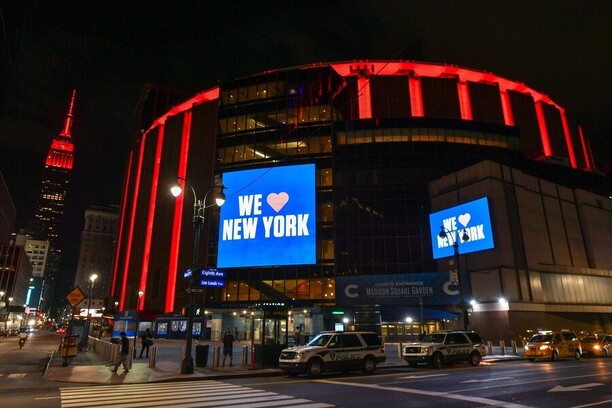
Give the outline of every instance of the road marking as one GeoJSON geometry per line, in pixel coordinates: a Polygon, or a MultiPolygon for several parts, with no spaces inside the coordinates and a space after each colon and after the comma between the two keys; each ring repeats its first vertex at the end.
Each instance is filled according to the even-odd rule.
{"type": "Polygon", "coordinates": [[[60,388],[61,408],[101,407],[128,408],[147,407],[145,408],[174,406],[184,408],[209,407],[253,408],[274,407],[330,408],[334,405],[323,403],[317,403],[311,400],[266,391],[258,389],[211,380],[192,382],[179,382],[136,384],[126,384],[105,386],[83,387],[60,388]]]}
{"type": "Polygon", "coordinates": [[[447,376],[449,374],[432,374],[428,375],[414,375],[402,377],[398,378],[400,379],[417,379],[426,378],[443,376],[447,376]]]}
{"type": "Polygon", "coordinates": [[[11,379],[16,379],[23,378],[28,374],[26,373],[12,373],[14,374],[9,374],[7,377],[11,379]]]}
{"type": "Polygon", "coordinates": [[[501,377],[497,378],[479,379],[474,379],[460,382],[463,383],[474,383],[485,382],[496,381],[501,380],[512,379],[515,377],[501,377]]]}
{"type": "Polygon", "coordinates": [[[547,391],[549,392],[554,392],[577,391],[589,391],[589,389],[598,386],[605,385],[601,383],[588,383],[586,384],[581,384],[570,386],[565,387],[565,386],[558,385],[547,391]]]}
{"type": "Polygon", "coordinates": [[[316,380],[316,382],[339,385],[369,388],[380,390],[394,391],[397,392],[430,396],[442,398],[461,400],[486,405],[497,406],[507,408],[528,408],[527,406],[519,404],[486,398],[466,396],[459,394],[453,394],[415,389],[395,387],[380,386],[376,385],[353,383],[347,383],[331,380],[316,380]]]}
{"type": "Polygon", "coordinates": [[[603,405],[608,406],[608,404],[612,403],[612,399],[604,401],[600,401],[593,403],[582,405],[570,407],[571,408],[584,408],[591,407],[599,405],[603,405]]]}

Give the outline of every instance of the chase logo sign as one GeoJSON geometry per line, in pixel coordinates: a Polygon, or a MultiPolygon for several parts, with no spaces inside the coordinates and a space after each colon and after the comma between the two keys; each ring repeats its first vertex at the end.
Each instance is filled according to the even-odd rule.
{"type": "Polygon", "coordinates": [[[225,187],[226,201],[221,208],[217,266],[221,268],[226,267],[240,267],[312,264],[316,263],[315,208],[315,168],[314,164],[283,166],[226,173],[222,176],[225,187]]]}
{"type": "Polygon", "coordinates": [[[454,255],[453,243],[458,242],[459,254],[464,254],[494,248],[494,244],[489,210],[488,201],[486,197],[463,204],[438,212],[430,214],[430,229],[433,254],[434,259],[445,257],[450,257],[454,255]],[[440,237],[441,225],[446,233],[446,237],[440,237]],[[464,240],[464,236],[470,239],[464,240]]]}

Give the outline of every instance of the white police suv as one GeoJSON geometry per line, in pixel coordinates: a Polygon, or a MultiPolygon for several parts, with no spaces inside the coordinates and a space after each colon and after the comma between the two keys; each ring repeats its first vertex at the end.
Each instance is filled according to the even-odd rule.
{"type": "Polygon", "coordinates": [[[315,337],[304,346],[299,346],[282,350],[279,360],[279,367],[292,376],[302,373],[305,373],[311,377],[319,377],[323,372],[360,370],[367,374],[371,374],[376,370],[376,365],[386,360],[384,345],[378,335],[373,332],[323,332],[315,337]]]}
{"type": "Polygon", "coordinates": [[[486,348],[480,336],[475,331],[455,330],[448,331],[440,331],[425,335],[419,342],[407,344],[402,351],[402,357],[412,368],[420,364],[426,364],[431,365],[435,368],[440,368],[446,363],[467,361],[473,366],[477,366],[482,361],[482,357],[486,354],[486,348]]]}

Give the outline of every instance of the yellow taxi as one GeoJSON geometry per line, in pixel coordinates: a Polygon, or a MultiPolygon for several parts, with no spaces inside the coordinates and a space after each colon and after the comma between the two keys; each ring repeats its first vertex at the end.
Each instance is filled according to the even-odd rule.
{"type": "Polygon", "coordinates": [[[592,356],[605,357],[609,356],[612,351],[612,335],[594,335],[592,336],[587,336],[581,340],[581,344],[582,350],[584,356],[592,356]]]}
{"type": "Polygon", "coordinates": [[[524,355],[529,361],[533,361],[537,359],[548,359],[556,362],[560,358],[572,358],[579,360],[582,355],[582,351],[580,341],[576,333],[568,330],[563,330],[559,331],[542,331],[532,336],[524,348],[524,355]]]}

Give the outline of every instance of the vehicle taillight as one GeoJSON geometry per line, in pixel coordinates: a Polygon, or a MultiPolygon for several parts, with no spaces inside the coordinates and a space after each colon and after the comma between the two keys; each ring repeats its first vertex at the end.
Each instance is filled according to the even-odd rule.
{"type": "Polygon", "coordinates": [[[385,348],[383,343],[380,348],[380,352],[384,354],[385,352],[385,348]]]}

